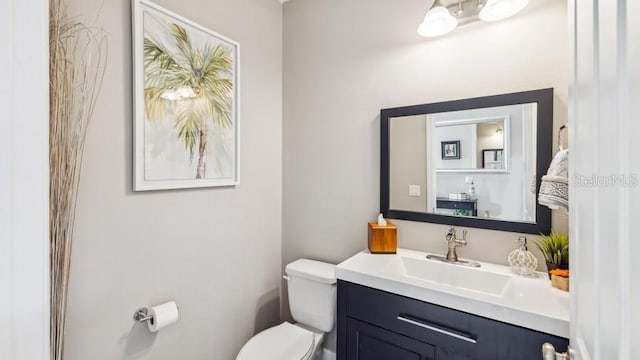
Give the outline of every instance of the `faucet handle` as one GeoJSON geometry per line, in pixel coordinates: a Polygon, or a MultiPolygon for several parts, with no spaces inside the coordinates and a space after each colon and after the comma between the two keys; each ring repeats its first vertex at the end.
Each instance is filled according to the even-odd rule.
{"type": "Polygon", "coordinates": [[[466,238],[467,232],[467,230],[465,229],[463,229],[463,235],[461,239],[454,239],[457,246],[466,246],[467,244],[466,238]]]}

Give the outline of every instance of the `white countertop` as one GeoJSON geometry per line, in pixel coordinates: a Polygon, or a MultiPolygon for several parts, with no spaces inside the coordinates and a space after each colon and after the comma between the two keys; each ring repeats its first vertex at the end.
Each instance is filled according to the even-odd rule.
{"type": "MultiPolygon", "coordinates": [[[[566,338],[569,338],[569,293],[553,288],[546,273],[538,273],[538,278],[527,278],[513,274],[509,267],[481,262],[481,269],[465,268],[464,272],[477,271],[508,276],[506,285],[500,293],[480,292],[408,275],[403,260],[408,258],[423,261],[438,261],[425,259],[427,253],[399,248],[397,254],[372,254],[365,250],[340,263],[336,268],[336,275],[338,279],[362,285],[438,305],[550,334],[566,338]]],[[[441,263],[455,272],[459,265],[441,263]]]]}

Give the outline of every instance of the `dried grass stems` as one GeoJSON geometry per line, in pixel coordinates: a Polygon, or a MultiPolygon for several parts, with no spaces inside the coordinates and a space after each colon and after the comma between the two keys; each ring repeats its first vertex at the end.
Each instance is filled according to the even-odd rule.
{"type": "Polygon", "coordinates": [[[64,338],[66,307],[76,203],[87,127],[94,110],[97,96],[103,80],[108,52],[106,35],[102,30],[89,27],[79,20],[69,17],[65,3],[61,0],[52,0],[50,4],[50,170],[50,243],[51,325],[51,360],[62,360],[64,355],[64,338]]]}

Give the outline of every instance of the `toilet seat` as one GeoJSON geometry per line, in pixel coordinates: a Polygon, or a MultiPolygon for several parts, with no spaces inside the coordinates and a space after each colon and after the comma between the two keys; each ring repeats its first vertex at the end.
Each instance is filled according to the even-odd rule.
{"type": "Polygon", "coordinates": [[[307,360],[312,358],[314,348],[315,337],[313,332],[287,322],[281,324],[263,331],[253,337],[245,344],[236,358],[236,360],[307,360]]]}

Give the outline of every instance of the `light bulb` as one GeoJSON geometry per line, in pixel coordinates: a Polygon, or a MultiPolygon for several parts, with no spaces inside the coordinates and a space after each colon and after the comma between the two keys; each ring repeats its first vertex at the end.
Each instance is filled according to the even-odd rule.
{"type": "Polygon", "coordinates": [[[504,19],[514,15],[524,9],[528,5],[528,0],[488,0],[486,4],[482,9],[479,14],[479,18],[484,21],[496,21],[504,19]]]}
{"type": "Polygon", "coordinates": [[[444,6],[437,6],[428,11],[423,21],[418,28],[417,31],[420,36],[427,37],[435,37],[443,35],[455,29],[457,25],[457,21],[444,6]]]}

